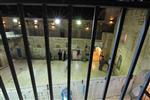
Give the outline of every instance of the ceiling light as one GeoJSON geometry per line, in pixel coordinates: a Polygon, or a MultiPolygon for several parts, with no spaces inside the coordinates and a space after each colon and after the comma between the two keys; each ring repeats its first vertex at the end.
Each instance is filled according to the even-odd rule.
{"type": "Polygon", "coordinates": [[[38,27],[38,25],[34,25],[34,28],[37,29],[38,27]]]}
{"type": "Polygon", "coordinates": [[[58,24],[56,25],[60,24],[61,20],[58,18],[55,19],[55,24],[58,24]]]}
{"type": "Polygon", "coordinates": [[[34,24],[37,24],[38,22],[38,20],[36,18],[34,21],[34,24]]]}
{"type": "Polygon", "coordinates": [[[5,24],[5,21],[3,21],[3,24],[5,24]]]}
{"type": "Polygon", "coordinates": [[[114,21],[114,17],[110,17],[111,22],[113,19],[114,21]]]}
{"type": "Polygon", "coordinates": [[[56,24],[54,23],[53,21],[51,24],[52,26],[56,24]]]}
{"type": "Polygon", "coordinates": [[[56,27],[55,26],[51,26],[51,29],[54,30],[55,30],[56,27]]]}
{"type": "Polygon", "coordinates": [[[113,24],[113,21],[109,21],[109,24],[113,24]]]}
{"type": "Polygon", "coordinates": [[[89,27],[86,27],[85,30],[88,31],[89,29],[89,27]]]}
{"type": "Polygon", "coordinates": [[[17,23],[18,21],[15,17],[13,20],[14,23],[17,23]]]}
{"type": "Polygon", "coordinates": [[[82,24],[81,20],[77,20],[76,23],[77,25],[81,25],[82,24]]]}
{"type": "Polygon", "coordinates": [[[3,22],[4,28],[6,26],[6,22],[4,20],[3,22]]]}

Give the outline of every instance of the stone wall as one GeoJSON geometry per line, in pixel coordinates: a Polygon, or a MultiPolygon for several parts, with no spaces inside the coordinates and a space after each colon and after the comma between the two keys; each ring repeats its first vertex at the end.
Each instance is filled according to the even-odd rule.
{"type": "Polygon", "coordinates": [[[111,50],[111,46],[113,41],[113,38],[114,34],[110,33],[103,32],[102,35],[102,42],[103,48],[102,46],[104,58],[107,60],[109,59],[111,50]]]}
{"type": "MultiPolygon", "coordinates": [[[[45,59],[45,45],[44,36],[30,36],[28,37],[29,43],[29,45],[31,53],[33,59],[45,59]]],[[[8,39],[8,42],[12,56],[12,57],[16,59],[25,58],[25,52],[24,48],[23,39],[21,36],[20,38],[8,39]],[[17,50],[18,47],[21,51],[21,57],[19,57],[17,50]]],[[[67,38],[51,37],[49,39],[50,48],[52,53],[52,57],[56,57],[59,49],[64,50],[62,51],[66,50],[67,52],[67,46],[68,42],[67,38]]],[[[96,46],[103,47],[104,55],[105,57],[109,55],[110,50],[109,46],[112,40],[111,36],[114,34],[107,33],[103,33],[102,41],[98,40],[96,40],[95,45],[96,46]]],[[[73,38],[72,41],[72,50],[75,50],[80,49],[82,52],[87,44],[89,47],[91,44],[91,40],[89,39],[83,39],[77,38],[73,38]]],[[[5,57],[4,53],[5,53],[3,46],[2,41],[0,41],[0,48],[2,53],[0,54],[3,54],[5,57]]]]}
{"type": "MultiPolygon", "coordinates": [[[[125,20],[122,33],[121,38],[119,45],[118,52],[117,50],[116,64],[118,60],[118,58],[121,54],[122,56],[122,61],[120,70],[118,71],[119,75],[126,75],[130,66],[131,62],[136,46],[136,44],[138,41],[139,34],[143,24],[146,13],[146,10],[142,9],[128,9],[125,19],[125,20]]],[[[136,68],[135,73],[139,72],[142,69],[150,69],[149,65],[150,55],[150,50],[148,49],[150,46],[150,41],[149,37],[150,35],[150,31],[148,31],[148,33],[142,49],[142,51],[139,58],[136,68]]]]}
{"type": "MultiPolygon", "coordinates": [[[[21,37],[18,38],[14,38],[8,39],[8,43],[10,50],[10,52],[13,58],[19,58],[17,52],[17,48],[20,48],[22,52],[21,51],[22,56],[26,55],[24,54],[24,50],[23,47],[24,49],[22,39],[21,37]]],[[[0,67],[4,67],[8,66],[8,64],[5,52],[4,47],[1,39],[0,42],[0,67]]]]}
{"type": "MultiPolygon", "coordinates": [[[[34,58],[45,58],[45,44],[44,37],[36,36],[30,36],[28,37],[29,39],[30,47],[33,59],[34,58]]],[[[59,49],[67,51],[67,44],[68,44],[67,40],[68,42],[67,38],[66,38],[50,37],[49,40],[50,48],[52,53],[52,57],[56,57],[59,49]]],[[[80,50],[83,50],[84,49],[86,45],[90,46],[90,39],[85,39],[73,38],[72,41],[72,50],[76,50],[76,49],[80,48],[80,50]]],[[[102,46],[102,42],[98,40],[96,40],[95,46],[103,47],[102,46]]]]}

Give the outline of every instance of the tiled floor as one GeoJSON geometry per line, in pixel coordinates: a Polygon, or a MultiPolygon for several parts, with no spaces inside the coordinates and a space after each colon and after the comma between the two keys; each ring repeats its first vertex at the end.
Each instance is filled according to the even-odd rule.
{"type": "MultiPolygon", "coordinates": [[[[81,83],[81,80],[85,80],[86,78],[87,70],[88,66],[88,62],[78,61],[72,61],[71,68],[71,75],[72,85],[71,89],[73,93],[73,100],[76,100],[77,98],[83,100],[83,93],[82,89],[83,87],[81,83]]],[[[66,68],[67,64],[67,61],[53,61],[51,62],[52,70],[53,86],[55,100],[60,100],[61,96],[61,91],[66,87],[67,77],[67,72],[66,68]]],[[[48,90],[46,85],[48,84],[47,65],[45,60],[32,60],[34,71],[38,91],[39,100],[49,100],[47,96],[48,95],[48,90]]],[[[29,87],[31,87],[31,83],[30,79],[29,72],[26,60],[14,60],[15,67],[20,86],[21,86],[22,90],[23,97],[27,99],[24,100],[34,100],[32,88],[29,87]]],[[[6,68],[0,70],[0,73],[4,81],[5,87],[6,85],[7,90],[9,90],[9,94],[12,100],[18,100],[17,94],[15,89],[11,90],[9,89],[11,88],[15,88],[11,75],[9,68],[10,67],[6,67],[6,68]]],[[[91,77],[91,79],[100,78],[98,77],[105,78],[100,76],[106,76],[106,71],[99,71],[98,68],[98,63],[93,63],[91,77]]],[[[117,100],[118,98],[118,96],[114,97],[108,98],[105,100],[117,100]]],[[[124,100],[130,100],[128,98],[124,100]]],[[[1,99],[0,97],[0,100],[4,100],[5,99],[1,99]]],[[[90,93],[92,93],[91,91],[90,93]]],[[[92,98],[94,98],[93,96],[92,98]]],[[[90,98],[89,100],[91,100],[90,98]]],[[[96,100],[95,98],[94,100],[96,100]]]]}
{"type": "MultiPolygon", "coordinates": [[[[52,72],[53,84],[57,84],[66,83],[67,81],[67,72],[66,68],[67,64],[67,61],[52,61],[51,64],[52,68],[52,72]]],[[[46,61],[44,60],[32,60],[34,71],[36,82],[38,87],[39,86],[47,85],[48,81],[47,68],[46,61]]],[[[15,67],[17,74],[18,79],[21,86],[21,87],[25,88],[26,87],[31,87],[30,76],[29,77],[29,72],[26,60],[14,60],[15,67]]],[[[87,70],[88,66],[88,62],[78,61],[72,61],[71,68],[71,80],[74,81],[78,81],[85,80],[86,78],[87,70]]],[[[12,88],[14,86],[13,82],[9,68],[10,67],[3,68],[5,69],[0,70],[0,73],[2,77],[7,88],[12,88]]],[[[105,76],[106,74],[106,72],[98,70],[98,64],[93,64],[92,72],[91,74],[91,78],[96,78],[101,76],[105,76]]]]}

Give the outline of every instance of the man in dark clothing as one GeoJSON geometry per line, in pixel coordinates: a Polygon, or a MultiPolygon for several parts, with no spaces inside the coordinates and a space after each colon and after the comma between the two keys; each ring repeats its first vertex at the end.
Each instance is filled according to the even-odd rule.
{"type": "Polygon", "coordinates": [[[59,60],[62,60],[62,52],[59,48],[58,56],[59,60]]]}
{"type": "Polygon", "coordinates": [[[67,60],[66,59],[66,51],[64,51],[63,57],[63,61],[67,60]]]}
{"type": "Polygon", "coordinates": [[[103,55],[100,56],[103,58],[101,58],[99,66],[99,70],[101,70],[101,72],[105,63],[106,65],[106,62],[103,55]]]}

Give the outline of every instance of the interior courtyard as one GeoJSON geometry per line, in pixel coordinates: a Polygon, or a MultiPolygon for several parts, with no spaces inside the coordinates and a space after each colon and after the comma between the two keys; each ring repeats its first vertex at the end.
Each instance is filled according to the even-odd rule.
{"type": "MultiPolygon", "coordinates": [[[[118,19],[122,8],[108,7],[106,8],[100,8],[97,25],[96,37],[92,59],[92,66],[90,78],[89,92],[89,96],[88,100],[101,100],[102,95],[102,91],[104,90],[105,79],[109,70],[109,66],[111,59],[112,50],[114,46],[115,37],[117,32],[118,19]]],[[[94,8],[84,8],[74,7],[73,11],[72,28],[71,58],[71,82],[72,100],[83,100],[84,95],[87,75],[89,64],[90,51],[91,43],[93,16],[94,8]]],[[[121,39],[120,39],[115,60],[113,67],[112,76],[110,80],[110,84],[108,89],[107,100],[118,100],[121,91],[128,73],[139,38],[143,23],[147,13],[147,9],[129,8],[128,7],[126,15],[121,34],[121,39]]],[[[68,56],[68,25],[67,12],[65,7],[48,7],[48,23],[50,55],[50,64],[52,75],[53,88],[54,100],[63,100],[61,94],[63,89],[67,87],[68,56]]],[[[26,29],[29,47],[31,55],[31,61],[32,65],[39,98],[39,100],[49,100],[48,81],[48,72],[46,58],[45,44],[44,31],[43,20],[41,14],[41,7],[24,6],[24,8],[26,29]]],[[[23,37],[21,29],[21,25],[20,20],[17,13],[15,12],[17,8],[16,6],[0,6],[0,10],[2,11],[3,19],[3,23],[7,39],[9,46],[9,50],[12,58],[19,83],[24,100],[34,100],[31,79],[25,50],[23,37]]],[[[142,50],[135,68],[133,77],[130,83],[124,100],[136,100],[137,97],[140,90],[140,87],[143,83],[147,74],[145,74],[150,72],[150,29],[149,29],[146,36],[142,50]]],[[[11,100],[19,100],[8,62],[2,39],[0,36],[0,74],[2,78],[5,85],[7,91],[11,100]]],[[[0,100],[5,100],[1,90],[0,91],[0,100]]]]}

